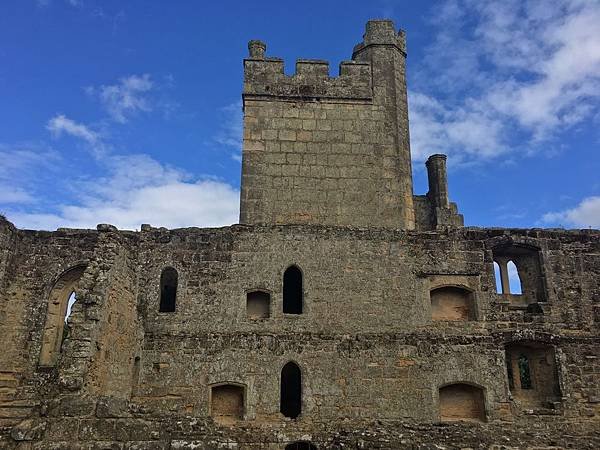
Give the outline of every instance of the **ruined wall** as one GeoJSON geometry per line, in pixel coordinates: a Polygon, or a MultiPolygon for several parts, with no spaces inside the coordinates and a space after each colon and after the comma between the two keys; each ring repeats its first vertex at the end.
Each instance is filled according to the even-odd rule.
{"type": "MultiPolygon", "coordinates": [[[[0,334],[5,344],[0,354],[0,370],[2,379],[0,397],[0,424],[13,424],[30,415],[32,411],[39,403],[39,393],[36,388],[35,373],[38,367],[42,338],[45,322],[48,298],[53,286],[61,274],[71,267],[86,261],[94,251],[96,236],[83,230],[71,231],[14,233],[11,239],[11,250],[6,255],[6,263],[0,294],[0,334]]],[[[3,238],[8,235],[3,233],[3,238]]]]}
{"type": "Polygon", "coordinates": [[[140,343],[143,337],[143,332],[138,318],[137,301],[137,263],[135,256],[123,243],[124,239],[114,235],[114,259],[106,281],[107,285],[104,307],[98,321],[99,329],[97,334],[96,345],[97,351],[88,370],[87,383],[87,389],[89,393],[113,398],[128,399],[134,386],[134,372],[135,358],[139,356],[140,343]]]}
{"type": "MultiPolygon", "coordinates": [[[[144,241],[163,242],[159,250],[148,251],[143,259],[152,264],[140,271],[153,277],[140,292],[147,312],[142,377],[144,400],[153,398],[158,408],[208,415],[209,385],[229,381],[247,385],[247,418],[260,422],[278,417],[278,372],[287,361],[294,360],[306,372],[306,416],[313,420],[326,420],[331,417],[437,420],[436,387],[461,380],[485,387],[490,418],[501,417],[510,409],[505,376],[504,340],[512,340],[502,333],[525,326],[544,335],[560,336],[564,327],[576,329],[594,340],[596,323],[578,315],[568,324],[564,323],[562,300],[552,296],[540,312],[531,312],[518,305],[506,304],[503,296],[495,293],[491,248],[506,240],[535,242],[546,256],[545,249],[576,246],[593,254],[598,245],[597,236],[563,234],[565,241],[545,238],[542,232],[519,232],[509,237],[505,231],[457,231],[437,234],[399,233],[372,230],[368,232],[318,227],[247,228],[235,227],[214,233],[152,231],[144,241]],[[470,321],[432,321],[430,290],[446,285],[467,287],[473,299],[470,321]],[[301,268],[304,279],[304,313],[299,316],[282,314],[282,273],[291,263],[301,268]],[[181,286],[176,313],[158,313],[158,281],[161,267],[169,265],[180,269],[181,286]],[[271,293],[271,313],[268,319],[256,320],[246,317],[246,291],[258,289],[271,293]],[[200,268],[191,274],[184,269],[191,265],[200,268]]],[[[563,284],[561,275],[548,268],[545,275],[548,285],[563,284]]],[[[592,301],[583,294],[572,307],[585,308],[592,301]]]]}
{"type": "MultiPolygon", "coordinates": [[[[39,270],[33,278],[11,280],[12,291],[51,284],[42,267],[66,267],[65,260],[86,260],[88,265],[81,281],[72,319],[73,333],[55,370],[42,372],[37,366],[41,323],[22,330],[17,321],[2,322],[26,350],[27,358],[21,361],[22,384],[29,394],[32,405],[4,425],[16,425],[6,443],[25,437],[41,449],[50,443],[83,442],[143,441],[142,448],[184,448],[192,442],[238,442],[240,448],[257,448],[268,443],[273,449],[304,436],[328,449],[334,442],[357,443],[355,430],[368,429],[373,443],[392,438],[391,448],[400,448],[402,439],[396,433],[418,423],[425,434],[408,442],[437,442],[440,407],[439,389],[457,382],[480,389],[485,407],[485,424],[440,429],[457,442],[495,442],[504,422],[521,442],[559,442],[558,430],[568,430],[582,444],[594,441],[589,433],[597,432],[600,409],[598,320],[572,311],[593,310],[600,291],[599,279],[589,277],[582,269],[594,263],[600,247],[599,232],[456,229],[433,233],[298,226],[261,227],[235,226],[219,229],[168,230],[145,227],[141,233],[99,232],[68,232],[70,247],[81,249],[61,256],[63,232],[51,233],[18,232],[18,242],[27,242],[27,256],[14,249],[14,273],[30,273],[37,266],[39,270]],[[493,249],[511,242],[539,247],[548,301],[535,310],[506,302],[504,295],[496,294],[492,265],[493,249]],[[506,344],[534,341],[554,349],[560,397],[553,404],[542,403],[534,408],[511,395],[506,369],[506,344]],[[467,320],[433,320],[430,291],[446,286],[459,286],[470,292],[473,309],[467,320]],[[243,387],[244,418],[218,426],[210,416],[211,387],[224,384],[243,387]],[[280,370],[291,360],[302,370],[302,413],[297,420],[284,419],[279,412],[280,370]],[[304,282],[304,310],[302,315],[282,314],[282,279],[284,270],[293,263],[301,269],[304,282]],[[158,313],[160,273],[167,266],[179,271],[175,313],[158,313]],[[270,317],[263,319],[246,318],[246,292],[258,289],[271,295],[270,317]],[[524,437],[532,423],[542,435],[524,437]],[[200,430],[188,424],[191,417],[203,424],[200,430]]],[[[35,320],[42,323],[44,295],[24,302],[39,309],[35,320]]]]}

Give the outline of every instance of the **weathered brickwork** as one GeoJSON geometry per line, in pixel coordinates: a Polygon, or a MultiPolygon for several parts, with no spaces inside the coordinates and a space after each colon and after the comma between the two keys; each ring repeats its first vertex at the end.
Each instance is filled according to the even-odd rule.
{"type": "Polygon", "coordinates": [[[444,156],[433,156],[429,161],[430,193],[413,197],[409,156],[405,97],[388,101],[389,89],[404,91],[404,36],[396,34],[390,22],[376,21],[369,23],[364,43],[355,48],[353,63],[343,64],[341,77],[328,80],[325,63],[301,61],[295,78],[281,74],[281,61],[265,58],[263,43],[250,42],[251,58],[246,61],[245,136],[242,194],[242,224],[212,229],[191,228],[170,230],[143,225],[140,232],[120,231],[107,224],[95,230],[27,231],[0,219],[0,333],[5,341],[0,356],[0,449],[360,449],[439,448],[539,449],[600,448],[600,230],[483,229],[465,228],[448,196],[444,156]],[[514,261],[521,277],[522,295],[495,285],[494,264],[504,265],[514,261]],[[56,311],[66,311],[71,289],[77,297],[65,326],[56,311]],[[48,329],[63,329],[49,348],[44,337],[48,329]],[[58,349],[50,359],[44,349],[58,349]],[[352,134],[365,141],[348,142],[352,134]],[[307,142],[298,138],[306,130],[307,142]]]}

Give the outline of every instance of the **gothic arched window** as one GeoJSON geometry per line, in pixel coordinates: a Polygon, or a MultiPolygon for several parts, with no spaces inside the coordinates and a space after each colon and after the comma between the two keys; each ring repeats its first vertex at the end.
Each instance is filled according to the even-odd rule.
{"type": "Polygon", "coordinates": [[[280,406],[280,412],[285,416],[291,418],[296,418],[301,414],[302,402],[302,377],[300,369],[294,362],[289,362],[282,368],[281,375],[280,406]]]}

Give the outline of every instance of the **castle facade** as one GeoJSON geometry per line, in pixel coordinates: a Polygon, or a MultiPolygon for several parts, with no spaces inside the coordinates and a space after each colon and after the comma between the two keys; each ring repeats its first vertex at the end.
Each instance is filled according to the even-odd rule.
{"type": "Polygon", "coordinates": [[[362,42],[353,48],[352,60],[340,63],[339,76],[330,78],[327,61],[298,59],[294,76],[285,75],[283,60],[267,56],[265,43],[251,40],[244,66],[244,131],[240,224],[219,228],[164,229],[142,224],[140,232],[124,231],[103,223],[94,230],[60,229],[54,232],[20,230],[4,219],[0,227],[0,448],[25,450],[44,449],[408,449],[475,448],[508,449],[600,448],[600,230],[466,228],[456,206],[449,198],[445,155],[432,155],[426,163],[430,189],[426,195],[413,194],[405,69],[406,37],[389,21],[369,21],[362,42]],[[508,274],[517,270],[519,288],[508,274]]]}

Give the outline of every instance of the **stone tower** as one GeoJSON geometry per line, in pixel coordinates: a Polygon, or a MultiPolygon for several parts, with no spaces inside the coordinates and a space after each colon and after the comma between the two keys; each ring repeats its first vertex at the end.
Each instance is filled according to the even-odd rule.
{"type": "Polygon", "coordinates": [[[266,45],[258,41],[249,42],[250,57],[244,61],[244,138],[241,207],[240,223],[257,224],[322,224],[342,226],[379,226],[389,228],[415,229],[415,214],[413,200],[405,69],[406,50],[404,32],[396,33],[393,23],[388,20],[368,21],[363,42],[355,46],[351,61],[341,62],[338,77],[330,78],[328,62],[319,60],[297,60],[295,75],[284,75],[284,61],[278,58],[265,57],[266,45]]]}

